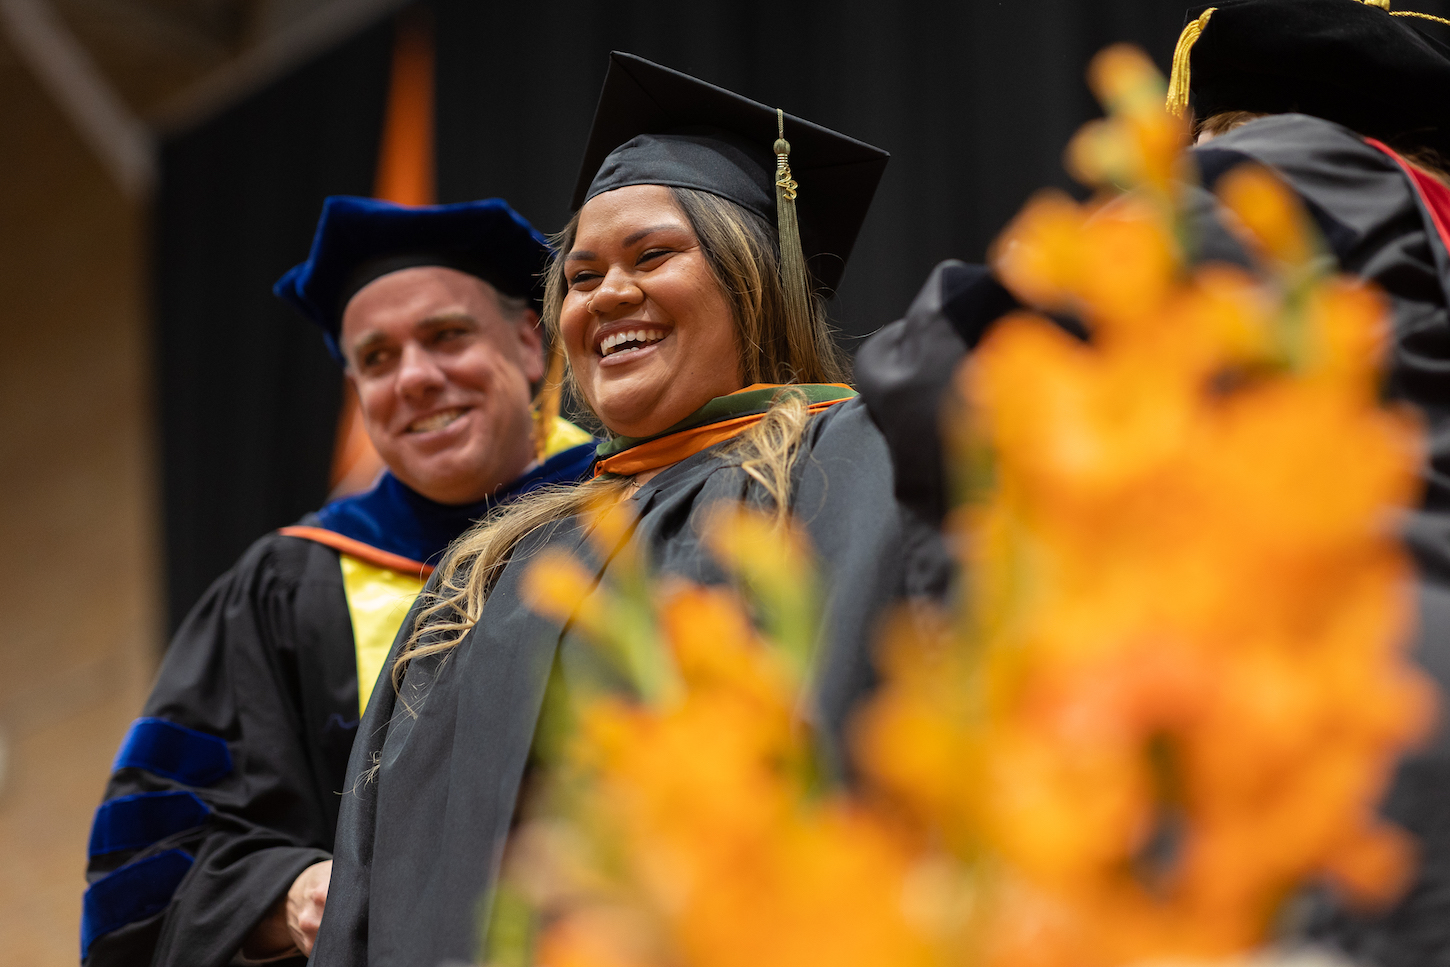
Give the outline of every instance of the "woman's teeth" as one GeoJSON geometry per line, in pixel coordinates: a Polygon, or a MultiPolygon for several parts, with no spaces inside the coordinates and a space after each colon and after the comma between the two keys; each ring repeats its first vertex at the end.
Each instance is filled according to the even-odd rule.
{"type": "Polygon", "coordinates": [[[607,337],[601,342],[600,349],[601,356],[606,357],[615,353],[640,349],[652,343],[663,339],[667,333],[662,330],[628,330],[615,333],[607,337]]]}
{"type": "Polygon", "coordinates": [[[409,424],[408,433],[424,433],[441,429],[451,424],[463,415],[465,408],[454,408],[420,418],[409,424]]]}

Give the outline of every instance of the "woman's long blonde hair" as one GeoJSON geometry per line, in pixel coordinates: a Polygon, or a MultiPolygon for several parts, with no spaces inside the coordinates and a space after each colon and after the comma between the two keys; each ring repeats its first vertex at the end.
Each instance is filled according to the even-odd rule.
{"type": "MultiPolygon", "coordinates": [[[[670,188],[695,233],[702,252],[731,309],[744,383],[847,382],[848,362],[830,334],[822,299],[813,298],[804,318],[791,312],[780,278],[777,232],[761,217],[726,199],[696,189],[670,188]]],[[[436,586],[426,593],[408,641],[391,669],[394,689],[398,689],[409,661],[451,649],[463,639],[479,619],[489,594],[518,543],[531,532],[579,514],[600,502],[623,499],[632,478],[605,474],[579,485],[551,487],[532,492],[485,519],[454,544],[440,566],[436,586]]],[[[782,518],[789,510],[791,470],[810,416],[803,395],[783,389],[762,421],[725,447],[722,451],[765,490],[782,518]]],[[[555,256],[546,273],[543,322],[554,345],[558,346],[560,313],[567,290],[562,258],[573,248],[579,217],[577,213],[553,240],[555,256]]],[[[578,406],[588,409],[571,370],[565,366],[564,387],[578,406]]]]}

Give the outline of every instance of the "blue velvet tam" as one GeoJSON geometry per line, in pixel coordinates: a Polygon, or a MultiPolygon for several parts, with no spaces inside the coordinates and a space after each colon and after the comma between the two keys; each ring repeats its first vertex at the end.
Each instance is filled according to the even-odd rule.
{"type": "Polygon", "coordinates": [[[529,299],[539,308],[542,296],[542,277],[549,251],[547,240],[501,198],[436,206],[405,206],[374,199],[351,196],[332,196],[325,200],[308,259],[288,271],[273,287],[273,293],[322,328],[329,351],[341,362],[343,358],[338,341],[343,313],[349,300],[368,283],[394,271],[421,266],[441,266],[466,272],[485,281],[505,295],[529,299]]]}

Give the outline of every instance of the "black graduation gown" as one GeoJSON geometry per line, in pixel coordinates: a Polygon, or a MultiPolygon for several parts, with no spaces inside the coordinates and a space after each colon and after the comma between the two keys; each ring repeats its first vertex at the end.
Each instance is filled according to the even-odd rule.
{"type": "Polygon", "coordinates": [[[337,551],[310,541],[273,533],[257,541],[229,572],[215,582],[174,638],[144,711],[125,740],[92,833],[84,943],[89,940],[88,965],[219,967],[230,962],[249,932],[303,869],[330,856],[346,763],[357,727],[358,689],[351,624],[337,551]]]}
{"type": "MultiPolygon", "coordinates": [[[[1385,382],[1387,396],[1414,404],[1427,421],[1428,458],[1423,469],[1425,497],[1403,532],[1420,572],[1420,616],[1414,657],[1450,697],[1450,307],[1450,254],[1407,176],[1393,160],[1345,128],[1317,118],[1289,113],[1257,120],[1192,150],[1207,189],[1236,164],[1251,159],[1275,169],[1300,194],[1343,270],[1377,283],[1392,303],[1393,335],[1385,382]]],[[[933,427],[952,370],[999,314],[1017,304],[983,267],[948,261],[935,269],[904,319],[888,325],[859,349],[855,370],[861,394],[889,441],[897,467],[899,495],[925,517],[939,522],[946,503],[941,445],[933,427]]],[[[1402,760],[1382,810],[1416,835],[1424,854],[1417,881],[1402,901],[1385,915],[1359,918],[1321,895],[1305,906],[1302,925],[1309,936],[1336,944],[1361,961],[1386,967],[1450,966],[1450,731],[1442,727],[1427,747],[1402,760]]],[[[1247,264],[1247,257],[1215,215],[1216,202],[1207,191],[1196,191],[1191,200],[1199,258],[1247,264]]]]}
{"type": "MultiPolygon", "coordinates": [[[[432,656],[412,662],[401,690],[417,717],[404,711],[391,688],[379,687],[370,699],[349,767],[349,792],[343,800],[328,904],[313,959],[315,967],[433,967],[447,960],[474,962],[503,845],[512,820],[547,681],[557,660],[566,681],[590,660],[590,645],[521,603],[518,584],[528,560],[544,545],[572,551],[607,575],[611,566],[590,549],[582,522],[572,518],[527,537],[503,571],[473,631],[445,657],[432,656]],[[381,767],[373,783],[350,785],[376,758],[381,767]]],[[[825,735],[838,738],[855,698],[872,683],[867,644],[884,607],[909,588],[902,520],[892,498],[892,477],[885,445],[857,399],[834,406],[811,421],[795,469],[791,508],[807,529],[829,585],[824,653],[819,656],[814,702],[825,735]]],[[[723,580],[696,532],[706,510],[720,500],[764,501],[761,488],[710,448],[658,474],[633,498],[640,516],[633,536],[655,571],[708,584],[723,580]]],[[[399,643],[412,624],[405,619],[399,643]]]]}
{"type": "MultiPolygon", "coordinates": [[[[1419,568],[1421,612],[1415,657],[1450,697],[1450,297],[1450,253],[1406,175],[1391,158],[1342,127],[1304,115],[1285,115],[1257,121],[1212,141],[1195,152],[1207,185],[1241,159],[1255,159],[1281,172],[1301,195],[1344,270],[1375,282],[1389,298],[1393,312],[1393,339],[1385,385],[1388,396],[1413,403],[1425,417],[1429,452],[1423,473],[1426,487],[1421,507],[1407,522],[1405,538],[1419,568]]],[[[1383,812],[1415,834],[1423,851],[1418,879],[1402,901],[1385,915],[1358,917],[1323,897],[1308,910],[1308,933],[1336,944],[1361,961],[1386,967],[1418,967],[1450,963],[1450,736],[1443,727],[1427,747],[1400,763],[1383,812]]]]}
{"type": "Polygon", "coordinates": [[[93,825],[82,927],[82,958],[92,967],[154,963],[155,967],[219,967],[231,961],[252,929],[306,866],[329,858],[347,763],[359,716],[357,627],[366,643],[402,618],[400,612],[373,613],[378,597],[414,593],[425,562],[438,560],[450,542],[495,506],[537,487],[577,481],[593,462],[594,442],[567,447],[568,433],[550,457],[496,494],[469,505],[438,505],[385,472],[372,490],[332,502],[300,523],[259,540],[196,606],[173,641],[145,710],[123,741],[112,778],[93,825]],[[377,570],[397,571],[403,582],[380,585],[365,573],[348,581],[335,547],[377,570]],[[362,596],[358,614],[348,606],[352,594],[362,596]]]}

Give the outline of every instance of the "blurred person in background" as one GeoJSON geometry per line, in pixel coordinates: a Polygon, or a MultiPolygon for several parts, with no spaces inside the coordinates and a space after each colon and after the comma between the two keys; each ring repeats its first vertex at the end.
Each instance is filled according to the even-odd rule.
{"type": "Polygon", "coordinates": [[[299,961],[311,951],[329,887],[333,838],[349,752],[381,666],[408,608],[449,543],[490,510],[538,487],[580,479],[594,458],[594,440],[532,400],[546,373],[539,317],[539,276],[549,252],[545,240],[500,199],[416,209],[363,198],[333,197],[325,202],[309,258],[283,276],[273,291],[319,326],[357,394],[363,426],[387,468],[371,491],[340,499],[255,543],[196,605],[171,644],[150,699],[123,741],[92,830],[82,928],[82,961],[92,965],[219,967],[233,963],[299,961]]]}
{"type": "MultiPolygon", "coordinates": [[[[1429,34],[1450,35],[1450,22],[1415,11],[1390,9],[1389,0],[1221,0],[1191,7],[1174,59],[1168,108],[1180,114],[1193,107],[1198,218],[1187,232],[1198,261],[1251,262],[1212,191],[1223,175],[1247,161],[1272,169],[1301,198],[1338,269],[1375,283],[1391,308],[1384,382],[1386,396],[1414,405],[1427,424],[1423,504],[1403,525],[1404,538],[1419,570],[1419,634],[1414,654],[1445,695],[1450,693],[1450,190],[1446,162],[1450,154],[1450,47],[1429,34]]],[[[1019,305],[986,268],[949,260],[936,268],[905,316],[864,343],[856,358],[857,385],[892,450],[898,496],[909,512],[939,526],[948,505],[937,419],[952,373],[995,320],[1019,305]]],[[[1444,727],[1427,748],[1401,762],[1382,811],[1415,836],[1420,850],[1418,878],[1395,907],[1375,915],[1347,910],[1327,891],[1296,906],[1293,927],[1377,967],[1406,967],[1450,963],[1450,747],[1444,727]]],[[[942,587],[951,567],[944,553],[935,555],[942,587]]],[[[1059,319],[1066,328],[1085,335],[1074,319],[1059,319]]]]}

